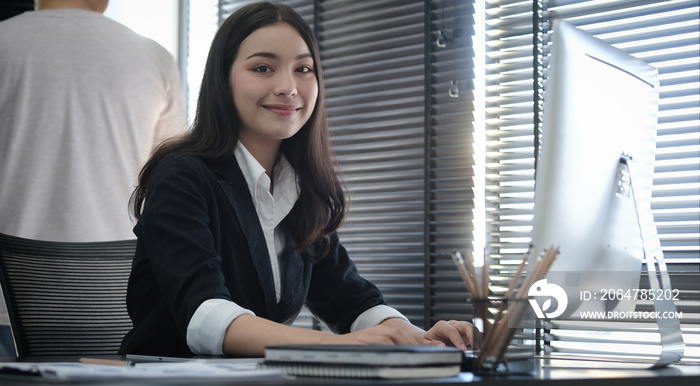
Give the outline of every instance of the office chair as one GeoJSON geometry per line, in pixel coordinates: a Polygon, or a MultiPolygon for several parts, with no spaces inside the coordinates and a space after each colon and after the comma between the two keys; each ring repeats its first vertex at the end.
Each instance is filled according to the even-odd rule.
{"type": "Polygon", "coordinates": [[[0,234],[0,278],[18,356],[107,355],[117,354],[122,339],[133,325],[126,311],[126,289],[136,244],[136,240],[97,242],[58,242],[33,240],[0,234]]]}

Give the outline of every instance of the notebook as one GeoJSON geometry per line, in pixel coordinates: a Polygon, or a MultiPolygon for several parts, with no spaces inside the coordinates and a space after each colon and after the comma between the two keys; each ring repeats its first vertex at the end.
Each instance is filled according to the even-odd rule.
{"type": "Polygon", "coordinates": [[[263,368],[280,370],[287,375],[329,377],[372,378],[420,378],[451,377],[459,375],[464,355],[462,351],[452,347],[420,346],[351,345],[281,345],[266,347],[263,368]]]}

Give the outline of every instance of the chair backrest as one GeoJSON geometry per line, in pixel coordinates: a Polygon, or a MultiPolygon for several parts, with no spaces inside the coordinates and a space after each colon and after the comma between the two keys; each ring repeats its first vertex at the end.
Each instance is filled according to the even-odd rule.
{"type": "Polygon", "coordinates": [[[133,325],[126,311],[126,289],[136,244],[136,240],[97,242],[58,242],[31,240],[0,234],[0,278],[18,356],[73,355],[108,355],[117,354],[122,339],[133,325]]]}

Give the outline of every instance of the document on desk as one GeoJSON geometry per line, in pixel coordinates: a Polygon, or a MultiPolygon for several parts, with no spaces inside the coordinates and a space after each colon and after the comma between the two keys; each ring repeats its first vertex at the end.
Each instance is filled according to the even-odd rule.
{"type": "Polygon", "coordinates": [[[197,379],[209,378],[226,379],[233,378],[237,379],[254,378],[282,378],[286,376],[280,371],[271,369],[261,369],[256,361],[248,363],[242,362],[229,363],[221,362],[208,362],[204,360],[194,360],[175,363],[147,363],[130,366],[122,366],[91,364],[71,362],[31,363],[0,363],[0,375],[42,377],[60,380],[100,379],[158,379],[177,378],[184,379],[188,378],[197,379]]]}

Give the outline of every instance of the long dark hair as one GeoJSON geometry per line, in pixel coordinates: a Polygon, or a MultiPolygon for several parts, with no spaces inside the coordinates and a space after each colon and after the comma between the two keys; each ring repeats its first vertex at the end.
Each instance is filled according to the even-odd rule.
{"type": "Polygon", "coordinates": [[[140,217],[148,183],[158,162],[166,155],[177,152],[195,155],[208,160],[221,160],[232,157],[239,138],[240,119],[235,107],[229,80],[232,65],[242,41],[257,29],[280,22],[288,23],[298,31],[312,53],[319,90],[315,108],[307,123],[291,138],[283,140],[280,149],[299,175],[300,189],[299,199],[285,221],[294,239],[293,248],[317,260],[328,252],[330,245],[330,236],[342,223],[346,213],[346,206],[342,182],[338,175],[335,155],[332,149],[326,113],[322,71],[318,46],[312,30],[302,17],[287,5],[261,2],[242,7],[226,19],[214,37],[207,60],[199,95],[196,114],[191,130],[186,134],[166,142],[158,147],[140,172],[138,184],[131,197],[131,210],[136,219],[140,217]]]}

